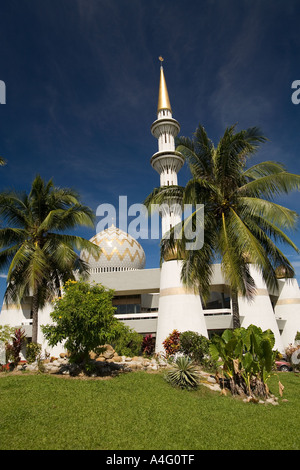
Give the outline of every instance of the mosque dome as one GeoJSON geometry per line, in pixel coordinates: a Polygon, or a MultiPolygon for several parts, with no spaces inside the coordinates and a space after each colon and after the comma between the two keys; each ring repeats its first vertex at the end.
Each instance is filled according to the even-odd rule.
{"type": "Polygon", "coordinates": [[[112,226],[98,233],[90,239],[90,241],[100,247],[101,251],[97,257],[92,256],[83,250],[81,253],[81,258],[89,264],[90,273],[101,272],[110,272],[134,270],[143,269],[145,265],[145,254],[142,247],[132,236],[113,225],[112,226]]]}

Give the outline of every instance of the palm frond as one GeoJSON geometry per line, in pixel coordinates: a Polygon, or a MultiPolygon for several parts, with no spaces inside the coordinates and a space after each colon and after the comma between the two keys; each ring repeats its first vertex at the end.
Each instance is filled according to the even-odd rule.
{"type": "Polygon", "coordinates": [[[250,274],[248,265],[244,257],[245,253],[245,245],[238,240],[238,235],[236,231],[236,226],[231,217],[225,217],[222,213],[222,222],[218,239],[218,249],[221,259],[221,267],[224,277],[230,285],[232,290],[235,290],[245,297],[251,299],[255,293],[255,282],[250,274]]]}
{"type": "Polygon", "coordinates": [[[28,232],[24,229],[20,228],[3,228],[1,229],[0,230],[0,248],[9,246],[14,243],[22,243],[27,236],[28,236],[28,232]]]}
{"type": "Polygon", "coordinates": [[[148,210],[150,214],[154,211],[159,211],[159,206],[166,204],[170,205],[177,204],[182,205],[182,201],[184,190],[184,188],[179,186],[162,186],[164,187],[155,188],[149,196],[145,199],[144,204],[148,210]]]}
{"type": "Polygon", "coordinates": [[[94,227],[94,215],[92,211],[88,208],[80,205],[76,205],[67,209],[58,209],[50,211],[46,216],[39,226],[39,231],[42,232],[46,231],[55,230],[62,231],[71,229],[77,226],[81,226],[94,227]]]}
{"type": "Polygon", "coordinates": [[[286,171],[286,169],[284,165],[278,162],[270,161],[265,161],[254,165],[250,167],[244,171],[244,176],[247,178],[251,179],[255,179],[266,176],[281,173],[282,171],[286,171]]]}
{"type": "Polygon", "coordinates": [[[0,216],[2,216],[3,222],[6,226],[11,226],[16,227],[23,228],[27,225],[28,221],[28,197],[24,194],[20,194],[12,192],[0,193],[0,216]]]}
{"type": "Polygon", "coordinates": [[[74,235],[67,234],[63,234],[59,233],[59,234],[51,232],[47,234],[47,240],[45,244],[45,248],[51,256],[54,254],[57,245],[64,244],[73,249],[79,251],[84,250],[93,255],[93,256],[97,256],[101,252],[101,248],[95,244],[84,238],[74,235]]]}
{"type": "Polygon", "coordinates": [[[215,177],[224,193],[228,192],[228,188],[236,188],[239,186],[242,179],[242,171],[246,163],[246,158],[256,152],[260,143],[266,141],[257,127],[234,133],[235,125],[227,128],[216,149],[214,156],[214,165],[215,177]]]}
{"type": "Polygon", "coordinates": [[[261,198],[272,199],[276,196],[279,196],[283,194],[287,194],[293,191],[300,191],[300,175],[289,173],[285,171],[281,172],[275,173],[260,177],[247,183],[243,185],[237,190],[240,196],[244,196],[257,197],[261,198]]]}
{"type": "Polygon", "coordinates": [[[195,206],[201,202],[201,204],[204,204],[206,209],[210,211],[210,207],[214,205],[214,201],[218,200],[222,198],[222,194],[220,192],[220,188],[216,185],[214,181],[209,181],[211,180],[200,178],[189,180],[185,188],[183,196],[183,204],[192,204],[195,206]]]}
{"type": "Polygon", "coordinates": [[[16,244],[4,249],[0,252],[0,271],[9,269],[10,266],[14,257],[19,249],[19,244],[16,244]]]}
{"type": "Polygon", "coordinates": [[[284,245],[290,246],[295,252],[299,254],[300,252],[299,248],[295,244],[288,236],[287,234],[276,225],[266,219],[266,218],[258,216],[252,216],[252,218],[247,221],[248,225],[253,233],[260,241],[262,243],[266,236],[272,243],[279,242],[284,245]]]}
{"type": "Polygon", "coordinates": [[[255,197],[242,197],[238,199],[240,205],[242,213],[244,208],[246,208],[247,214],[248,217],[257,216],[261,217],[280,228],[287,229],[295,229],[297,223],[299,219],[299,215],[294,211],[287,208],[283,206],[270,201],[255,197]]]}
{"type": "Polygon", "coordinates": [[[212,152],[214,151],[214,147],[212,142],[209,138],[203,126],[199,125],[195,132],[193,136],[193,140],[186,137],[180,137],[176,139],[176,150],[180,152],[184,157],[194,178],[198,178],[206,175],[211,172],[212,158],[212,152]]]}

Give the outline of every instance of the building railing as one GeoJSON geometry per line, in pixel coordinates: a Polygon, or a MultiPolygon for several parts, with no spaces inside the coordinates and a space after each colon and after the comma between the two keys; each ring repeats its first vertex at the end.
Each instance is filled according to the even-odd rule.
{"type": "Polygon", "coordinates": [[[204,316],[221,315],[231,315],[232,313],[231,309],[229,308],[221,308],[219,309],[211,309],[203,310],[204,316]]]}
{"type": "Polygon", "coordinates": [[[115,314],[115,317],[120,320],[139,320],[152,319],[156,319],[158,316],[158,312],[153,313],[145,312],[146,313],[141,313],[115,314]]]}

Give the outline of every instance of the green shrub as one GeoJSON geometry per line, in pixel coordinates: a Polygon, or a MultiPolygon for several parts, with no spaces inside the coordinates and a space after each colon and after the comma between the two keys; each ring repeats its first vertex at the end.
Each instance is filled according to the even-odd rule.
{"type": "Polygon", "coordinates": [[[179,350],[193,359],[196,363],[203,363],[204,359],[209,353],[209,340],[205,336],[201,335],[196,332],[192,331],[187,331],[180,334],[180,346],[179,350]]]}
{"type": "Polygon", "coordinates": [[[35,362],[40,355],[41,351],[41,347],[42,348],[40,344],[33,342],[31,342],[27,344],[26,349],[26,359],[28,363],[32,363],[35,362]]]}
{"type": "Polygon", "coordinates": [[[165,375],[165,379],[173,386],[178,387],[184,389],[193,389],[197,388],[198,384],[198,375],[194,366],[194,362],[187,356],[179,356],[176,360],[172,369],[168,371],[165,375]]]}
{"type": "Polygon", "coordinates": [[[55,324],[42,326],[42,331],[50,346],[54,346],[64,341],[65,348],[70,352],[70,361],[78,363],[89,361],[89,351],[102,352],[104,344],[111,344],[118,332],[119,321],[115,318],[114,313],[115,309],[112,304],[112,299],[115,291],[106,288],[100,284],[94,285],[81,281],[78,282],[69,280],[64,287],[64,294],[62,298],[58,298],[54,304],[54,309],[50,316],[55,324]]]}
{"type": "Polygon", "coordinates": [[[7,364],[9,362],[13,362],[14,360],[14,353],[12,344],[8,343],[6,343],[5,348],[5,352],[6,360],[7,364]]]}
{"type": "Polygon", "coordinates": [[[0,341],[2,341],[5,343],[9,343],[14,333],[15,329],[16,328],[11,327],[8,325],[0,325],[0,341]]]}
{"type": "Polygon", "coordinates": [[[116,339],[111,343],[117,353],[121,356],[137,356],[141,353],[143,338],[143,336],[121,322],[118,322],[118,325],[116,325],[115,333],[116,339]]]}

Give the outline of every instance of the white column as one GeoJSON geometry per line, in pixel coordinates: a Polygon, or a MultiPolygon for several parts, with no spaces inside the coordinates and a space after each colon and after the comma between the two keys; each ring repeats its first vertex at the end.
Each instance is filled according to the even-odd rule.
{"type": "Polygon", "coordinates": [[[267,287],[258,269],[252,264],[250,267],[250,273],[255,282],[256,288],[256,294],[251,302],[240,296],[238,300],[239,304],[239,309],[240,317],[244,317],[241,323],[242,327],[246,328],[251,324],[258,326],[264,331],[269,329],[273,332],[275,339],[275,343],[274,348],[281,352],[285,351],[283,345],[273,308],[267,287]]]}
{"type": "Polygon", "coordinates": [[[300,292],[297,280],[295,278],[291,279],[284,279],[279,281],[280,286],[279,295],[275,308],[276,319],[285,321],[281,337],[282,337],[283,346],[286,348],[290,343],[294,344],[296,334],[300,329],[300,292]]]}
{"type": "Polygon", "coordinates": [[[181,333],[185,331],[194,331],[208,338],[206,325],[201,302],[199,295],[183,286],[180,277],[181,273],[182,261],[172,260],[163,263],[161,270],[160,292],[159,303],[159,308],[156,339],[156,352],[164,352],[163,342],[175,328],[181,333]]]}

